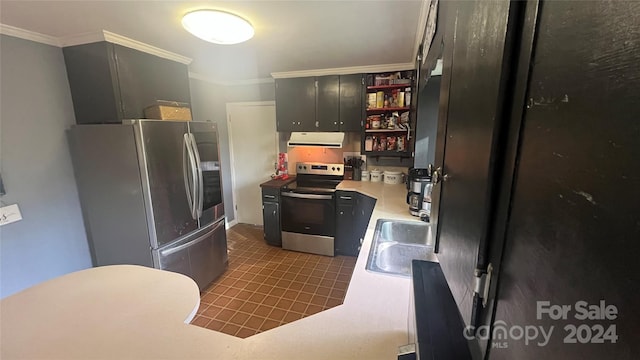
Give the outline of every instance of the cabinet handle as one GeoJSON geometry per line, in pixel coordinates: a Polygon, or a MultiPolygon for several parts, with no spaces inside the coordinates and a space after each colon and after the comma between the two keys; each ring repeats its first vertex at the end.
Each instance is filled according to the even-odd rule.
{"type": "Polygon", "coordinates": [[[292,125],[295,125],[296,124],[295,120],[293,123],[292,121],[292,125]]]}
{"type": "Polygon", "coordinates": [[[273,211],[273,216],[276,216],[276,210],[273,211]]]}
{"type": "Polygon", "coordinates": [[[300,125],[301,123],[302,122],[297,122],[297,125],[300,125]]]}
{"type": "Polygon", "coordinates": [[[315,124],[316,128],[320,127],[319,126],[319,121],[316,121],[315,124]]]}
{"type": "Polygon", "coordinates": [[[342,121],[341,120],[340,125],[344,125],[344,122],[342,121]]]}
{"type": "Polygon", "coordinates": [[[337,122],[334,122],[334,125],[337,125],[337,122]]]}
{"type": "Polygon", "coordinates": [[[350,200],[353,198],[350,196],[341,196],[338,198],[345,200],[350,200]]]}
{"type": "Polygon", "coordinates": [[[275,196],[271,195],[264,195],[265,198],[274,199],[275,199],[275,196]]]}

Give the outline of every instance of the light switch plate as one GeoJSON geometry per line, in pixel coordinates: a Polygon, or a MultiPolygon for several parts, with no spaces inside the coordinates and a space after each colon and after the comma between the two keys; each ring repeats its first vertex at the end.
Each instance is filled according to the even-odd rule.
{"type": "Polygon", "coordinates": [[[22,220],[22,217],[19,208],[17,204],[13,204],[0,208],[0,226],[6,225],[15,222],[22,220]]]}

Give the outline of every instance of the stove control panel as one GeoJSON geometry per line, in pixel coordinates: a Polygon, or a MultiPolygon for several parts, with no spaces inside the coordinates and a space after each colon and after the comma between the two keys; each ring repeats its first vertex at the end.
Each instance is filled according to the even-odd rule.
{"type": "Polygon", "coordinates": [[[331,175],[344,176],[344,164],[328,164],[324,163],[302,162],[297,162],[296,165],[296,170],[297,174],[302,174],[325,175],[331,175]]]}

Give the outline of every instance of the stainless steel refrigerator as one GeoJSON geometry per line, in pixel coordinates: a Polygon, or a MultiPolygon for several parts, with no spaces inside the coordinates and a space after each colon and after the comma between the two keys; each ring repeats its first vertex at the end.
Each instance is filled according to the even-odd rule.
{"type": "Polygon", "coordinates": [[[158,120],[126,120],[123,124],[76,125],[67,131],[84,220],[94,266],[117,264],[138,264],[181,273],[193,278],[202,290],[226,270],[228,263],[217,129],[213,122],[178,122],[158,120]]]}

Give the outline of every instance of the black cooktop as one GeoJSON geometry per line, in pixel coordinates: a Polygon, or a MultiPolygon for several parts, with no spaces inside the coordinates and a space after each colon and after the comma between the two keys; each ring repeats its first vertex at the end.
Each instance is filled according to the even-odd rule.
{"type": "Polygon", "coordinates": [[[331,193],[335,192],[336,187],[340,181],[332,183],[330,182],[304,182],[296,181],[284,187],[281,191],[287,191],[292,192],[313,194],[314,193],[331,193]]]}

